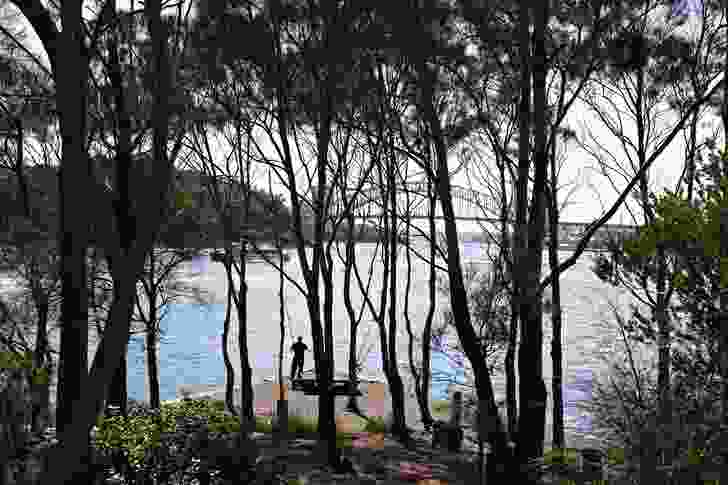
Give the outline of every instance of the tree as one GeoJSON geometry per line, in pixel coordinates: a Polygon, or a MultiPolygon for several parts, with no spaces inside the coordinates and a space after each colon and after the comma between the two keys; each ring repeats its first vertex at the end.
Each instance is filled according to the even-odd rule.
{"type": "MultiPolygon", "coordinates": [[[[629,258],[643,258],[654,254],[660,249],[677,257],[685,270],[674,275],[672,281],[680,298],[692,316],[689,326],[698,330],[702,324],[719,329],[714,334],[722,344],[720,299],[728,282],[727,259],[721,252],[722,222],[728,202],[728,180],[718,171],[713,171],[716,182],[702,193],[703,200],[697,205],[691,204],[682,193],[666,193],[657,198],[655,205],[655,217],[652,223],[642,226],[638,240],[625,242],[625,252],[629,258]]],[[[649,330],[649,323],[642,320],[640,328],[642,334],[649,330]]],[[[725,373],[721,348],[716,355],[721,355],[718,367],[725,373]]],[[[712,166],[719,165],[722,159],[712,154],[712,166]]]]}
{"type": "Polygon", "coordinates": [[[264,88],[258,102],[272,115],[262,127],[277,153],[276,163],[269,163],[271,158],[256,145],[255,149],[287,189],[292,209],[292,234],[303,275],[304,286],[292,281],[295,287],[305,295],[311,323],[316,378],[320,385],[319,408],[319,433],[330,465],[338,465],[340,457],[335,441],[334,398],[328,387],[333,377],[333,271],[332,242],[343,217],[335,216],[330,220],[330,196],[339,182],[336,177],[329,178],[328,154],[333,135],[335,116],[346,101],[347,75],[357,58],[341,45],[351,45],[355,51],[358,47],[346,32],[345,25],[355,25],[360,19],[360,9],[324,2],[305,9],[296,4],[286,5],[270,2],[261,12],[253,10],[252,17],[221,12],[216,46],[210,48],[227,62],[242,60],[250,62],[250,71],[260,78],[264,88]],[[299,149],[304,128],[314,131],[313,154],[301,161],[306,170],[308,190],[301,188],[294,165],[292,144],[299,149]],[[306,254],[307,239],[303,231],[302,210],[303,205],[311,208],[314,216],[311,259],[306,254]],[[299,52],[288,50],[288,42],[303,34],[305,27],[316,24],[315,36],[307,40],[306,48],[299,52]],[[222,31],[224,24],[245,27],[234,32],[222,31]],[[244,31],[251,41],[240,43],[239,32],[244,31]],[[236,42],[224,42],[225,35],[234,36],[236,42]],[[329,223],[332,230],[327,238],[325,229],[329,223]],[[321,282],[325,291],[319,293],[321,282]]]}
{"type": "MultiPolygon", "coordinates": [[[[63,296],[62,306],[61,369],[59,383],[59,425],[61,448],[51,462],[44,482],[60,481],[85,469],[90,429],[101,407],[112,376],[120,365],[128,339],[129,328],[136,287],[136,275],[141,268],[148,250],[156,239],[155,234],[165,212],[171,169],[167,151],[169,76],[165,28],[161,19],[161,4],[147,1],[146,10],[151,35],[154,81],[151,91],[153,100],[152,128],[155,164],[151,171],[149,190],[141,191],[139,204],[150,217],[136,220],[140,225],[131,236],[128,216],[129,204],[119,209],[118,245],[105,248],[115,276],[115,299],[111,311],[111,321],[105,331],[90,372],[86,363],[88,314],[85,279],[87,236],[87,220],[81,216],[87,203],[78,187],[92,188],[87,163],[78,163],[89,159],[86,152],[86,99],[89,55],[83,42],[84,33],[80,2],[64,2],[61,7],[62,32],[58,32],[49,10],[34,0],[12,1],[29,21],[40,38],[51,62],[52,71],[57,83],[57,103],[59,107],[64,144],[60,183],[61,205],[63,296]],[[61,40],[64,68],[59,70],[60,63],[58,45],[61,40]]],[[[120,201],[130,201],[128,186],[120,182],[120,201]]],[[[92,33],[91,46],[95,46],[104,22],[99,22],[92,33]]],[[[112,4],[107,2],[105,13],[112,4]]],[[[128,165],[120,171],[128,172],[128,165]]]]}
{"type": "MultiPolygon", "coordinates": [[[[685,69],[680,63],[691,64],[680,58],[672,58],[677,54],[690,51],[691,47],[663,26],[651,27],[643,20],[634,20],[632,28],[619,33],[617,40],[628,38],[640,43],[640,57],[629,62],[629,66],[616,69],[598,81],[602,91],[601,97],[592,89],[587,91],[586,101],[605,126],[621,144],[623,156],[631,166],[627,167],[627,162],[619,163],[622,173],[639,180],[638,202],[645,224],[653,223],[655,217],[647,170],[637,175],[637,168],[642,166],[669,131],[665,129],[658,131],[657,122],[662,112],[661,107],[666,101],[675,105],[673,92],[662,89],[667,79],[676,84],[681,82],[685,69]],[[636,132],[636,140],[626,131],[633,126],[636,132]],[[627,108],[617,105],[617,100],[627,108]],[[625,118],[632,122],[627,125],[625,118]]],[[[659,361],[658,385],[661,390],[659,421],[668,442],[661,446],[663,462],[671,462],[669,437],[672,426],[671,350],[673,325],[668,311],[673,290],[671,282],[677,269],[676,260],[668,255],[663,248],[658,248],[655,256],[641,260],[632,259],[628,265],[644,265],[640,267],[632,266],[627,272],[632,278],[618,273],[619,280],[630,287],[631,293],[647,304],[657,325],[659,361]]],[[[594,149],[590,146],[587,152],[598,158],[603,172],[616,188],[608,167],[619,158],[603,149],[594,149]]],[[[659,6],[649,3],[643,7],[646,12],[659,6]]],[[[603,146],[603,139],[594,146],[603,146]]],[[[691,171],[692,161],[687,166],[691,171]]]]}

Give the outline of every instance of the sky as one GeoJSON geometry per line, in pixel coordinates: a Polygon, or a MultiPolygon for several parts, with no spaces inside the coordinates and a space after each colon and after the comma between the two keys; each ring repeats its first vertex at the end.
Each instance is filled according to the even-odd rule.
{"type": "MultiPolygon", "coordinates": [[[[591,156],[576,144],[571,143],[567,146],[558,148],[563,154],[563,164],[559,174],[560,188],[559,203],[562,207],[561,220],[571,222],[591,222],[608,209],[617,198],[619,193],[600,172],[598,165],[591,156]]],[[[588,129],[594,136],[593,146],[610,151],[619,163],[627,163],[619,143],[582,102],[577,101],[571,109],[563,124],[573,128],[581,139],[584,139],[588,129]]],[[[654,190],[658,193],[665,189],[673,189],[683,168],[683,155],[684,139],[680,133],[654,164],[650,171],[650,177],[654,190]]],[[[452,176],[452,184],[480,190],[472,174],[462,171],[452,176]]],[[[47,59],[35,34],[29,29],[28,46],[47,63],[47,59]]],[[[622,207],[609,222],[613,224],[632,224],[632,215],[622,207]]],[[[658,129],[671,129],[677,121],[677,115],[671,113],[658,123],[658,129]]],[[[477,231],[477,223],[461,222],[458,227],[464,232],[477,231]]],[[[259,170],[258,186],[267,187],[267,175],[259,170]]],[[[273,192],[285,193],[285,189],[273,176],[273,192]]],[[[699,25],[699,20],[693,19],[686,26],[688,34],[699,25]]],[[[457,165],[457,159],[453,154],[449,162],[451,168],[457,165]]],[[[699,135],[706,135],[711,129],[703,127],[699,129],[699,135]]],[[[623,180],[618,180],[618,191],[622,190],[627,183],[623,180]]],[[[720,119],[712,115],[708,119],[714,126],[720,119]]],[[[464,215],[475,215],[475,208],[464,215]]],[[[487,156],[482,162],[488,168],[487,156]]]]}

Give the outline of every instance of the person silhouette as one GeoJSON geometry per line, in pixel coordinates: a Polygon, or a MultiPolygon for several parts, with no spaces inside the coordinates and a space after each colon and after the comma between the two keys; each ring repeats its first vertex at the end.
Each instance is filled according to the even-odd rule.
{"type": "Polygon", "coordinates": [[[292,345],[291,349],[294,353],[294,356],[291,369],[291,380],[294,380],[296,373],[301,380],[303,369],[305,352],[309,349],[303,342],[300,335],[297,342],[292,345]]]}

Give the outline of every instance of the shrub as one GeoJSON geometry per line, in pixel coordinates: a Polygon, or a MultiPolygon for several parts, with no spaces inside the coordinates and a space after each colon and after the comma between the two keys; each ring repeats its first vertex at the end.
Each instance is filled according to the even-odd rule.
{"type": "Polygon", "coordinates": [[[378,416],[374,416],[368,420],[367,424],[365,427],[364,431],[372,433],[386,433],[386,424],[384,418],[378,416]]]}
{"type": "Polygon", "coordinates": [[[309,434],[317,432],[318,424],[318,420],[314,417],[302,416],[293,414],[288,417],[288,429],[289,433],[296,433],[309,434]]]}
{"type": "Polygon", "coordinates": [[[94,440],[95,445],[103,457],[113,456],[117,471],[127,474],[137,470],[159,478],[193,474],[203,464],[219,475],[239,474],[241,452],[249,458],[241,464],[249,467],[258,453],[254,450],[241,449],[237,441],[240,436],[240,426],[238,418],[225,412],[223,406],[214,401],[183,401],[163,404],[159,412],[135,403],[132,411],[128,417],[100,418],[94,440]]]}

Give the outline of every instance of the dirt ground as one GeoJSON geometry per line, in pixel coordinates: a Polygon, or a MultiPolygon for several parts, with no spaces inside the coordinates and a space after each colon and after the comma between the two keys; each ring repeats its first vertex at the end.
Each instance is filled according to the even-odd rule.
{"type": "Polygon", "coordinates": [[[349,485],[400,484],[408,484],[423,483],[415,478],[409,478],[403,473],[410,464],[419,464],[427,467],[429,478],[440,482],[424,482],[429,484],[474,485],[478,483],[478,464],[477,453],[468,450],[457,453],[449,452],[440,448],[432,450],[430,438],[423,432],[415,432],[413,436],[413,443],[409,449],[387,436],[378,445],[364,448],[346,448],[343,452],[343,456],[351,460],[355,472],[351,474],[337,474],[325,466],[322,454],[318,449],[315,439],[300,438],[291,440],[287,446],[277,444],[270,435],[256,434],[255,438],[264,461],[270,463],[281,463],[285,471],[283,475],[286,480],[299,479],[307,485],[314,485],[336,483],[345,483],[349,485]]]}

